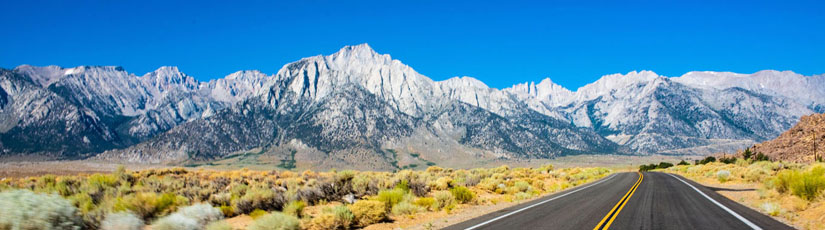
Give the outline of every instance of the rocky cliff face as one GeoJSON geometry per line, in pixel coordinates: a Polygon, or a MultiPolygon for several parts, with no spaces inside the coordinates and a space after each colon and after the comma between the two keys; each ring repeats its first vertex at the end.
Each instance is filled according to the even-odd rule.
{"type": "Polygon", "coordinates": [[[777,138],[754,145],[751,149],[755,153],[762,153],[774,160],[778,160],[798,162],[813,162],[815,153],[819,158],[825,158],[825,114],[813,114],[811,115],[803,116],[796,125],[784,132],[777,138]]]}
{"type": "Polygon", "coordinates": [[[775,137],[802,116],[824,109],[825,79],[822,75],[809,77],[789,72],[764,71],[749,75],[732,73],[692,72],[680,77],[666,77],[647,71],[608,75],[575,91],[568,90],[546,79],[538,83],[526,83],[499,90],[470,77],[458,77],[436,82],[385,54],[378,54],[367,45],[346,46],[332,55],[308,57],[286,65],[273,76],[256,71],[240,71],[220,79],[202,83],[172,67],[164,67],[139,77],[116,67],[78,67],[74,68],[21,66],[12,70],[4,70],[0,90],[0,116],[4,116],[0,132],[4,154],[45,153],[65,157],[96,155],[100,159],[136,162],[169,162],[216,159],[243,152],[253,151],[325,165],[368,163],[373,168],[392,169],[404,152],[434,161],[460,157],[469,159],[546,158],[569,154],[607,153],[646,154],[654,153],[689,154],[733,150],[775,137]],[[39,143],[53,139],[58,144],[39,143]]]}

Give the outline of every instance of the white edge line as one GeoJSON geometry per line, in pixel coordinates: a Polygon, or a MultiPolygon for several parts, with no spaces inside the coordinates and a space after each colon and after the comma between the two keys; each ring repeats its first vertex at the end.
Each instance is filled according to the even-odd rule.
{"type": "Polygon", "coordinates": [[[755,230],[761,230],[763,229],[735,212],[718,202],[707,195],[689,183],[676,176],[672,174],[668,174],[671,176],[684,183],[709,200],[741,221],[750,227],[755,230]]]}
{"type": "Polygon", "coordinates": [[[545,200],[517,210],[511,212],[497,217],[484,222],[478,224],[465,229],[466,230],[471,230],[485,225],[498,220],[506,217],[523,211],[534,207],[565,196],[601,183],[608,180],[617,174],[613,174],[599,181],[591,184],[584,187],[579,188],[561,195],[545,200]]]}

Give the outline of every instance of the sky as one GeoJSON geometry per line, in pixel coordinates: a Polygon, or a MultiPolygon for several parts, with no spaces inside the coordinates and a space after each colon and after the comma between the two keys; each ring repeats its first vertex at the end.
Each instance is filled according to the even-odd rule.
{"type": "Polygon", "coordinates": [[[184,72],[201,80],[219,78],[236,71],[257,69],[272,75],[285,64],[310,56],[334,53],[343,46],[367,43],[379,53],[388,54],[434,80],[442,80],[455,76],[472,76],[496,88],[505,88],[517,83],[541,80],[548,77],[566,88],[575,89],[598,79],[603,75],[641,70],[651,70],[661,75],[678,76],[690,71],[726,71],[750,73],[766,69],[789,70],[806,75],[825,74],[825,1],[542,1],[530,2],[508,1],[312,1],[105,1],[4,1],[0,21],[0,68],[13,68],[21,64],[62,66],[97,65],[120,66],[140,76],[161,66],[177,66],[184,72]]]}

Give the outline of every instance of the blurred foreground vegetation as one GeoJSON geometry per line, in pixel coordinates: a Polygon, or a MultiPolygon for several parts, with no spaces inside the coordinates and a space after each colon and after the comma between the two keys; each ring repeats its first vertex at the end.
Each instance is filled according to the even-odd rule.
{"type": "Polygon", "coordinates": [[[233,229],[232,225],[221,219],[247,214],[255,220],[247,229],[346,229],[363,227],[392,220],[395,216],[408,216],[426,212],[451,212],[457,208],[521,200],[561,190],[597,179],[609,174],[610,170],[603,168],[576,168],[554,169],[551,164],[537,168],[510,168],[506,166],[466,170],[446,169],[433,166],[424,171],[375,172],[343,171],[313,172],[233,170],[228,171],[189,170],[178,168],[128,171],[121,167],[115,173],[71,176],[49,176],[3,179],[0,183],[0,224],[0,230],[13,229],[144,229],[147,224],[153,230],[174,229],[233,229]],[[321,212],[309,214],[303,209],[314,206],[324,206],[321,212]]]}

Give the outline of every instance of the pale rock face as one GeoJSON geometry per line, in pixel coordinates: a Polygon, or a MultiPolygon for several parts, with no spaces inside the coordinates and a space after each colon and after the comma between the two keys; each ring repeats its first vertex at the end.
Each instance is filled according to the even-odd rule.
{"type": "Polygon", "coordinates": [[[270,79],[272,77],[253,69],[252,71],[239,71],[226,76],[225,78],[217,79],[201,84],[200,88],[205,91],[207,91],[210,97],[216,100],[229,103],[236,103],[262,91],[266,80],[270,79]]]}
{"type": "Polygon", "coordinates": [[[741,74],[726,72],[711,72],[707,71],[699,72],[690,72],[682,76],[673,78],[674,81],[690,86],[707,88],[724,89],[736,87],[759,93],[775,96],[781,96],[795,100],[802,104],[807,105],[817,104],[821,105],[825,103],[825,75],[819,75],[807,77],[790,71],[763,70],[753,74],[741,74]]]}

